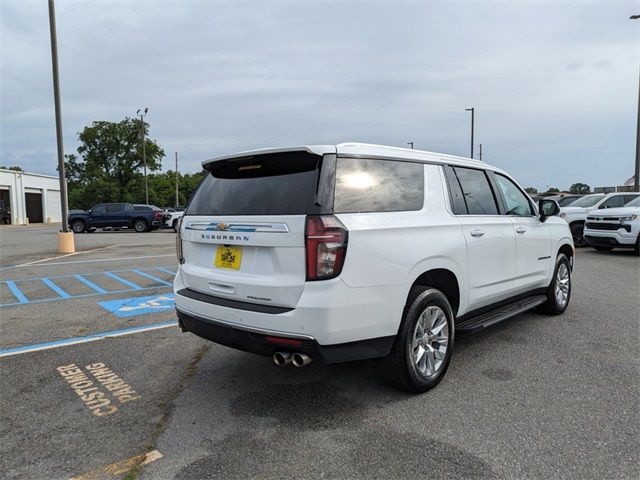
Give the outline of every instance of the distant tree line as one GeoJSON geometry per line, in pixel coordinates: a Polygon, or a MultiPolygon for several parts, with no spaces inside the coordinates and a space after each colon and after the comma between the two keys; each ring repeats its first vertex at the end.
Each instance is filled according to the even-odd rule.
{"type": "MultiPolygon", "coordinates": [[[[591,193],[591,188],[589,185],[582,183],[573,183],[570,188],[568,192],[572,194],[587,194],[591,193]]],[[[556,187],[552,187],[541,193],[559,193],[562,191],[556,187]]],[[[525,191],[530,194],[536,194],[540,192],[534,187],[526,187],[525,191]]]]}
{"type": "MultiPolygon", "coordinates": [[[[174,171],[160,172],[162,159],[165,155],[164,150],[153,140],[147,137],[149,124],[132,118],[126,118],[119,122],[96,121],[77,134],[80,142],[77,153],[66,156],[65,166],[68,183],[69,208],[85,209],[102,202],[144,203],[145,199],[142,146],[142,127],[145,131],[145,147],[148,176],[149,202],[160,207],[176,206],[175,187],[176,175],[174,171]]],[[[190,174],[178,174],[179,193],[178,205],[183,206],[202,178],[202,172],[190,174]]]]}

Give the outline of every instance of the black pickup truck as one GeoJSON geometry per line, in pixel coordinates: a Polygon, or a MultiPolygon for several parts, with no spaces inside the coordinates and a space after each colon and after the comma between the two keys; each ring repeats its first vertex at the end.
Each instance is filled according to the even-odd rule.
{"type": "Polygon", "coordinates": [[[96,205],[87,211],[71,213],[68,217],[68,222],[70,227],[74,233],[92,232],[98,229],[111,228],[115,229],[124,228],[129,228],[134,230],[139,233],[150,231],[159,228],[162,224],[162,212],[159,208],[150,206],[135,205],[127,203],[103,203],[96,205]]]}

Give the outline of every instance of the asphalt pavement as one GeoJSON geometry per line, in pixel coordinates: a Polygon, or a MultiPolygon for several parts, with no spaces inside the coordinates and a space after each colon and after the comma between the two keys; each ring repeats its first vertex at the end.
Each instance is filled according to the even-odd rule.
{"type": "Polygon", "coordinates": [[[451,366],[440,386],[424,395],[408,395],[383,384],[376,360],[327,366],[312,364],[306,368],[276,367],[269,359],[231,350],[179,331],[175,324],[170,283],[176,264],[173,232],[168,230],[139,234],[125,231],[76,235],[79,253],[69,256],[55,255],[56,226],[0,227],[0,477],[15,479],[48,478],[141,478],[151,479],[256,478],[640,478],[640,380],[640,259],[624,251],[602,254],[589,249],[578,250],[571,303],[565,315],[554,317],[528,312],[473,336],[458,336],[451,366]]]}

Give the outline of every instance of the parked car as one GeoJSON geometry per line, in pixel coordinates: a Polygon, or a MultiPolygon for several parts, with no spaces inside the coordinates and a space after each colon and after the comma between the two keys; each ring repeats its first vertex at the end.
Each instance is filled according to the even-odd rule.
{"type": "Polygon", "coordinates": [[[184,209],[174,209],[170,212],[165,211],[163,218],[163,228],[172,228],[176,233],[177,231],[178,223],[180,218],[184,215],[184,209]]]}
{"type": "Polygon", "coordinates": [[[72,230],[76,233],[89,232],[93,232],[97,229],[108,229],[131,228],[140,233],[152,230],[160,227],[162,220],[162,214],[159,209],[147,208],[153,206],[140,205],[136,205],[125,203],[104,203],[94,206],[90,210],[77,213],[73,213],[68,216],[68,222],[72,230]]]}
{"type": "Polygon", "coordinates": [[[315,361],[329,363],[380,357],[385,378],[401,389],[419,393],[435,386],[444,376],[452,355],[455,333],[477,331],[536,306],[549,314],[563,314],[570,300],[574,249],[568,225],[556,216],[560,208],[553,200],[540,201],[541,214],[522,188],[505,172],[480,161],[407,149],[363,144],[344,144],[250,151],[205,161],[203,165],[208,172],[189,203],[176,239],[179,268],[173,284],[180,328],[223,345],[271,357],[277,365],[303,366],[315,361]]]}
{"type": "Polygon", "coordinates": [[[580,198],[581,198],[585,195],[575,194],[544,194],[540,195],[533,195],[531,198],[536,202],[543,198],[555,200],[561,207],[568,206],[580,198]]]}
{"type": "Polygon", "coordinates": [[[616,248],[628,248],[633,249],[636,255],[640,256],[640,194],[634,199],[621,208],[613,208],[602,211],[593,211],[588,214],[584,232],[584,236],[586,243],[599,251],[610,251],[616,248]]]}
{"type": "Polygon", "coordinates": [[[575,201],[567,207],[562,207],[559,216],[568,223],[572,233],[575,246],[582,246],[586,245],[584,238],[584,226],[589,212],[600,209],[616,208],[621,207],[636,198],[640,194],[636,193],[610,193],[608,194],[595,194],[587,195],[575,201]]]}

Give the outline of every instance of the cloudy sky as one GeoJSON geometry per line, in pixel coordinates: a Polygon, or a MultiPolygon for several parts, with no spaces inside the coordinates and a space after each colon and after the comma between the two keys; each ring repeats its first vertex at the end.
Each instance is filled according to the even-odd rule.
{"type": "MultiPolygon", "coordinates": [[[[594,186],[619,184],[633,174],[640,37],[640,20],[631,21],[628,16],[640,13],[639,1],[439,1],[406,2],[262,1],[257,2],[171,1],[57,1],[57,11],[65,151],[72,154],[77,147],[76,133],[96,119],[118,121],[147,105],[151,136],[166,150],[165,169],[172,168],[173,152],[179,152],[182,170],[196,172],[203,158],[256,147],[358,141],[403,146],[411,140],[421,149],[468,156],[470,117],[465,107],[476,107],[476,144],[483,143],[484,160],[509,170],[525,186],[566,188],[578,180],[594,186]]],[[[29,171],[56,174],[55,135],[47,1],[1,0],[0,5],[0,139],[0,165],[19,165],[29,171]]]]}

